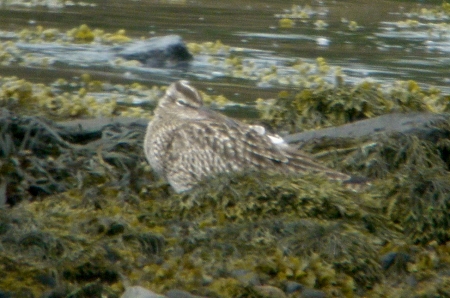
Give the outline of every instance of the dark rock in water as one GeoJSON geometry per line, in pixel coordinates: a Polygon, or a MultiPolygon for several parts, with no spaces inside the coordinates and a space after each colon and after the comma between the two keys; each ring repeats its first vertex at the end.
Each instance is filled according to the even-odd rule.
{"type": "Polygon", "coordinates": [[[30,53],[42,55],[55,63],[74,65],[90,66],[94,65],[107,67],[116,57],[121,57],[127,60],[137,60],[144,64],[144,66],[157,68],[184,67],[188,66],[189,62],[193,57],[187,48],[181,37],[176,35],[170,35],[166,36],[150,38],[150,39],[134,41],[122,46],[112,46],[101,44],[88,44],[72,45],[49,43],[31,43],[21,42],[17,43],[17,47],[25,53],[30,53]]]}
{"type": "Polygon", "coordinates": [[[125,47],[117,55],[128,60],[136,60],[150,67],[180,67],[187,66],[189,61],[193,58],[189,52],[181,37],[177,35],[167,35],[169,36],[156,37],[141,41],[135,42],[125,47]]]}

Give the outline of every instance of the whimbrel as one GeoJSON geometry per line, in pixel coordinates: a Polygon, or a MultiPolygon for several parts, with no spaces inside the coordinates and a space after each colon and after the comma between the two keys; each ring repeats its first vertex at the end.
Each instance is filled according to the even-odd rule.
{"type": "Polygon", "coordinates": [[[170,85],[165,94],[160,100],[154,114],[154,118],[149,122],[144,143],[145,154],[149,163],[156,173],[164,177],[177,192],[182,192],[190,189],[203,180],[218,174],[251,170],[262,171],[271,171],[289,174],[316,173],[322,173],[330,179],[344,181],[350,179],[349,175],[331,169],[318,163],[306,154],[299,151],[285,143],[281,137],[267,133],[262,126],[250,125],[230,118],[204,107],[202,98],[199,92],[186,81],[182,80],[170,85]]]}

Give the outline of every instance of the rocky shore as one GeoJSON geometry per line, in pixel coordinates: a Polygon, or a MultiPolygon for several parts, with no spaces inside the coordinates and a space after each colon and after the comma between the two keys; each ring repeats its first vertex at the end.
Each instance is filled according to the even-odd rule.
{"type": "Polygon", "coordinates": [[[155,178],[144,159],[141,147],[146,120],[129,118],[80,120],[55,122],[38,117],[21,115],[3,108],[1,112],[1,186],[0,233],[2,270],[7,273],[0,283],[4,297],[356,297],[396,297],[417,293],[443,295],[449,294],[448,270],[450,254],[448,225],[450,184],[449,180],[450,124],[447,114],[421,113],[388,115],[334,128],[338,133],[330,134],[330,128],[317,131],[288,136],[290,140],[301,141],[302,147],[328,163],[346,171],[360,173],[374,180],[369,189],[356,193],[320,177],[290,177],[261,173],[245,173],[215,178],[189,193],[178,195],[171,192],[167,185],[155,178]],[[362,127],[371,127],[372,132],[360,133],[362,127]]]}
{"type": "MultiPolygon", "coordinates": [[[[60,79],[48,84],[31,82],[18,77],[0,77],[0,269],[0,297],[398,297],[450,297],[450,157],[450,98],[435,88],[422,88],[416,81],[398,81],[389,87],[373,82],[347,83],[336,73],[337,83],[328,83],[329,67],[321,57],[313,64],[299,62],[291,67],[307,71],[286,82],[292,75],[269,68],[266,73],[240,59],[230,57],[227,47],[217,42],[189,46],[205,56],[212,48],[221,54],[216,65],[225,65],[231,76],[267,83],[285,82],[278,86],[290,86],[274,97],[255,99],[259,119],[247,119],[284,135],[287,141],[310,153],[330,167],[369,178],[372,185],[357,192],[318,176],[286,176],[269,173],[240,173],[215,177],[189,192],[177,195],[153,174],[144,157],[142,146],[144,131],[152,109],[164,90],[165,85],[147,86],[141,83],[117,84],[95,79],[85,72],[73,80],[60,79]]],[[[155,67],[144,53],[128,55],[131,48],[110,46],[115,56],[123,55],[114,62],[124,69],[131,65],[155,67]]],[[[71,39],[87,41],[99,37],[109,43],[110,38],[126,40],[124,35],[95,34],[81,25],[68,35],[71,39]]],[[[27,46],[14,44],[6,48],[6,63],[33,63],[29,56],[20,61],[27,46]]],[[[207,103],[217,110],[231,103],[224,96],[204,94],[207,103]]],[[[189,54],[179,61],[158,52],[164,67],[189,64],[189,54]]],[[[54,37],[38,30],[23,36],[54,37]]],[[[74,52],[93,47],[72,45],[74,52]]]]}

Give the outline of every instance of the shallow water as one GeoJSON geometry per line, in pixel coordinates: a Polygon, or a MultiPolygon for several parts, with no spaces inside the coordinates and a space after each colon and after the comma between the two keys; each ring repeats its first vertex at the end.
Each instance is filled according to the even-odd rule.
{"type": "MultiPolygon", "coordinates": [[[[295,3],[304,7],[307,3],[309,18],[298,19],[292,28],[280,29],[278,15],[288,13],[293,1],[209,1],[205,0],[191,1],[105,1],[99,0],[61,4],[57,1],[39,1],[14,4],[4,0],[0,10],[1,42],[13,39],[21,29],[40,27],[66,30],[84,24],[110,32],[125,28],[128,36],[134,38],[179,34],[187,42],[203,42],[220,40],[248,62],[269,67],[274,64],[280,71],[289,74],[289,65],[298,59],[312,63],[318,57],[324,57],[330,65],[341,67],[348,82],[357,82],[363,79],[371,79],[389,84],[395,80],[415,80],[425,86],[437,86],[446,93],[450,93],[449,69],[450,65],[450,26],[448,17],[434,18],[408,14],[415,9],[436,7],[442,3],[407,1],[309,1],[295,3]],[[350,20],[357,23],[356,29],[350,30],[350,20]],[[408,19],[418,21],[408,23],[408,19]]],[[[98,53],[77,55],[75,45],[73,51],[59,50],[57,45],[22,44],[18,47],[27,53],[49,55],[54,59],[50,66],[34,65],[18,65],[0,66],[0,75],[14,75],[38,82],[50,82],[60,77],[68,79],[88,71],[96,78],[118,83],[142,82],[150,86],[154,84],[163,85],[180,78],[188,78],[197,86],[211,93],[223,94],[233,101],[243,102],[252,101],[259,97],[268,98],[283,89],[295,88],[296,85],[258,82],[254,80],[230,76],[225,66],[208,64],[208,57],[196,56],[189,70],[158,70],[139,67],[118,68],[107,63],[107,59],[101,63],[94,62],[98,53]]]]}

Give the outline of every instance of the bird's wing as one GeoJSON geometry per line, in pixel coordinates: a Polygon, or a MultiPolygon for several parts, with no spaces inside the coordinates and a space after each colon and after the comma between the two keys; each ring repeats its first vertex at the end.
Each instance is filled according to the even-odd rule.
{"type": "Polygon", "coordinates": [[[219,172],[243,170],[248,168],[269,169],[294,173],[321,172],[332,179],[345,180],[350,176],[329,168],[317,162],[307,154],[290,147],[285,144],[281,145],[274,143],[264,131],[246,124],[229,119],[224,121],[205,120],[185,123],[175,132],[172,145],[171,159],[181,160],[185,163],[195,160],[201,165],[190,171],[200,171],[219,172]],[[214,164],[214,169],[208,170],[208,162],[214,164]]]}
{"type": "Polygon", "coordinates": [[[178,129],[173,139],[173,146],[175,146],[174,151],[185,151],[189,148],[202,151],[213,152],[219,156],[215,158],[220,158],[224,160],[232,160],[243,165],[254,163],[257,165],[260,163],[271,163],[275,162],[282,163],[286,163],[289,161],[280,148],[272,142],[267,135],[262,135],[250,126],[231,120],[225,121],[204,120],[193,122],[187,122],[178,129]]]}

